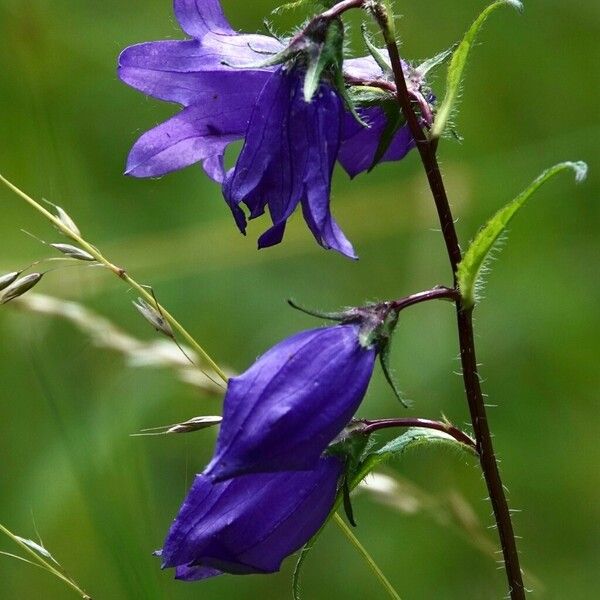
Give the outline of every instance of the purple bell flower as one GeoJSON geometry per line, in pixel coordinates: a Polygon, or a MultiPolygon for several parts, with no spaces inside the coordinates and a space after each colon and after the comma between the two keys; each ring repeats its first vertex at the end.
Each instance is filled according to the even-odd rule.
{"type": "MultiPolygon", "coordinates": [[[[224,194],[240,229],[245,232],[246,218],[239,204],[247,205],[250,218],[258,217],[268,208],[274,225],[260,237],[259,248],[281,242],[287,220],[300,203],[307,224],[320,245],[355,259],[354,250],[331,215],[329,207],[332,171],[337,158],[352,177],[371,167],[385,126],[384,112],[375,107],[360,110],[361,116],[372,127],[366,128],[357,122],[329,83],[323,80],[311,102],[305,102],[301,92],[304,69],[300,64],[288,63],[283,66],[256,66],[285,50],[282,42],[269,36],[236,33],[225,18],[219,0],[174,0],[175,15],[183,30],[192,39],[149,42],[128,47],[120,54],[118,73],[121,80],[147,95],[184,106],[179,113],[142,135],[134,145],[127,160],[126,174],[136,177],[156,177],[200,162],[211,179],[224,184],[224,194]],[[224,164],[224,155],[230,143],[244,139],[245,145],[234,169],[227,175],[224,164]]],[[[344,72],[349,82],[386,82],[386,75],[370,56],[344,61],[344,72]]],[[[403,126],[396,134],[382,160],[399,160],[414,146],[408,130],[403,126]]]]}
{"type": "Polygon", "coordinates": [[[321,458],[311,471],[245,475],[225,482],[213,483],[204,474],[198,475],[169,533],[161,553],[164,568],[176,568],[176,578],[188,581],[205,579],[223,573],[239,574],[270,573],[278,571],[283,560],[303,546],[320,528],[333,508],[343,467],[339,459],[333,456],[321,458]]]}
{"type": "Polygon", "coordinates": [[[365,395],[373,370],[377,351],[376,342],[365,348],[360,341],[361,324],[349,323],[301,332],[277,344],[256,361],[245,373],[230,380],[224,402],[224,414],[214,456],[204,474],[215,482],[247,473],[308,470],[313,468],[326,448],[351,420],[365,395]]]}

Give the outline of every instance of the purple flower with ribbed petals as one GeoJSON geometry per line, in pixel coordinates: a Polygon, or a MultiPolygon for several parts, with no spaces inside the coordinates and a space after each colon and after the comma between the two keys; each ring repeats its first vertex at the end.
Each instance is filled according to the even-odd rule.
{"type": "Polygon", "coordinates": [[[320,529],[333,507],[337,493],[338,481],[342,473],[342,462],[334,456],[320,459],[311,471],[245,475],[225,482],[213,483],[204,474],[198,475],[170,531],[160,554],[164,568],[176,568],[176,578],[189,581],[205,579],[223,573],[239,574],[270,573],[278,571],[283,560],[304,545],[320,529]]]}
{"type": "Polygon", "coordinates": [[[273,246],[281,241],[287,221],[297,206],[301,203],[305,220],[319,244],[328,249],[332,248],[351,258],[355,258],[354,250],[331,215],[329,207],[331,187],[331,177],[339,149],[341,122],[344,110],[342,102],[332,87],[323,82],[310,103],[304,100],[304,72],[299,68],[282,66],[272,75],[258,98],[246,133],[245,144],[234,168],[227,177],[224,187],[224,195],[234,214],[241,230],[245,231],[245,217],[238,205],[243,202],[248,208],[252,219],[260,215],[268,208],[274,225],[259,238],[259,247],[273,246]]]}
{"type": "Polygon", "coordinates": [[[301,332],[277,344],[262,356],[242,375],[230,379],[224,402],[224,414],[214,456],[204,473],[212,480],[222,480],[246,473],[307,470],[314,467],[322,453],[353,417],[365,394],[372,374],[377,353],[376,344],[364,347],[359,337],[361,326],[355,322],[301,332]]]}
{"type": "MultiPolygon", "coordinates": [[[[130,46],[119,57],[119,77],[126,83],[148,95],[182,105],[184,109],[168,120],[142,135],[134,145],[127,160],[126,174],[137,177],[156,177],[200,162],[209,176],[224,185],[224,194],[240,229],[245,232],[246,218],[239,205],[246,204],[251,219],[269,210],[274,225],[260,237],[259,247],[273,246],[281,241],[287,220],[299,203],[309,227],[320,245],[355,259],[355,252],[330,213],[331,176],[337,157],[351,177],[373,166],[386,124],[384,113],[377,107],[362,108],[358,111],[370,127],[366,128],[356,121],[325,75],[311,102],[305,102],[300,91],[306,65],[303,59],[291,58],[279,66],[257,66],[286,49],[283,43],[269,36],[236,33],[225,18],[219,0],[174,0],[175,14],[183,30],[192,39],[159,41],[130,46]],[[245,139],[244,148],[234,169],[226,176],[223,156],[230,143],[245,139]]],[[[343,68],[348,84],[391,83],[371,56],[344,61],[343,68]]],[[[407,128],[398,129],[381,160],[399,160],[414,145],[407,128]]],[[[302,42],[302,36],[296,36],[290,44],[302,42]]]]}

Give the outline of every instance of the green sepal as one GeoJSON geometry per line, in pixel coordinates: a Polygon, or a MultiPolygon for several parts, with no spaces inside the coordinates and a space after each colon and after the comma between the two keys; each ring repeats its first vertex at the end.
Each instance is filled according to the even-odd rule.
{"type": "MultiPolygon", "coordinates": [[[[431,446],[457,449],[470,455],[475,456],[474,450],[468,446],[460,443],[448,434],[435,430],[419,428],[412,428],[383,446],[379,449],[365,452],[363,458],[354,471],[346,473],[349,491],[354,490],[370,472],[382,463],[392,459],[403,457],[408,450],[426,446],[431,446]]],[[[307,557],[322,532],[328,523],[333,517],[343,502],[343,493],[339,493],[337,497],[331,512],[319,530],[305,545],[301,551],[294,571],[292,588],[294,600],[301,600],[300,589],[300,577],[307,557]]]]}
{"type": "Polygon", "coordinates": [[[405,121],[403,113],[399,108],[397,103],[392,103],[384,102],[379,106],[383,111],[386,118],[386,125],[379,140],[378,146],[375,153],[372,163],[368,169],[369,173],[381,162],[390,146],[393,141],[394,137],[400,128],[404,125],[405,121]]]}
{"type": "Polygon", "coordinates": [[[437,112],[435,121],[432,128],[431,135],[432,139],[439,138],[444,131],[448,120],[451,114],[458,96],[463,74],[470,51],[473,46],[478,33],[490,14],[503,5],[510,5],[519,10],[523,7],[519,0],[498,0],[484,9],[468,30],[454,52],[448,68],[445,96],[437,112]]]}
{"type": "Polygon", "coordinates": [[[352,97],[349,93],[343,74],[342,68],[338,66],[334,71],[334,81],[335,87],[345,104],[347,108],[358,123],[362,126],[368,128],[371,126],[364,121],[358,112],[352,97]]]}
{"type": "Polygon", "coordinates": [[[385,51],[376,47],[371,40],[365,24],[361,24],[361,33],[365,44],[369,52],[379,67],[380,67],[384,74],[389,75],[393,77],[393,71],[387,59],[385,51]]]}
{"type": "Polygon", "coordinates": [[[304,82],[304,98],[306,102],[310,102],[319,87],[325,71],[329,69],[336,71],[340,70],[343,60],[344,26],[340,18],[332,21],[316,21],[314,31],[308,31],[304,34],[310,41],[304,52],[308,64],[304,82]],[[324,26],[326,31],[321,31],[324,26]]]}
{"type": "Polygon", "coordinates": [[[311,316],[328,320],[337,321],[344,321],[348,319],[348,312],[329,312],[319,311],[314,309],[310,309],[302,306],[297,303],[292,299],[288,299],[287,301],[289,305],[293,308],[311,316]]]}
{"type": "Polygon", "coordinates": [[[347,90],[348,95],[352,104],[358,108],[366,108],[375,106],[379,106],[383,103],[396,104],[397,107],[397,102],[389,92],[383,89],[370,86],[356,85],[351,85],[347,90]]]}
{"type": "Polygon", "coordinates": [[[479,231],[471,243],[457,269],[457,279],[462,298],[463,307],[469,309],[475,305],[477,298],[477,288],[488,257],[510,222],[515,215],[526,203],[533,194],[547,181],[557,174],[565,170],[571,170],[575,172],[576,181],[580,182],[585,178],[587,171],[587,165],[583,162],[566,162],[560,163],[546,170],[536,179],[518,196],[494,215],[479,231]]]}
{"type": "Polygon", "coordinates": [[[365,318],[362,323],[359,333],[359,342],[362,347],[369,348],[376,344],[380,350],[390,341],[398,321],[398,311],[392,310],[387,312],[383,317],[376,312],[373,312],[370,318],[365,318]]]}
{"type": "Polygon", "coordinates": [[[348,521],[353,527],[357,527],[356,521],[354,516],[354,512],[350,495],[350,489],[348,479],[345,475],[342,482],[341,494],[342,493],[344,511],[346,515],[348,521]]]}
{"type": "Polygon", "coordinates": [[[345,464],[347,472],[354,472],[364,459],[365,455],[371,448],[373,443],[371,437],[362,433],[363,425],[360,421],[353,422],[330,444],[325,453],[331,456],[337,456],[341,458],[345,464]]]}
{"type": "Polygon", "coordinates": [[[388,341],[382,348],[379,355],[380,363],[384,376],[386,380],[392,389],[396,397],[405,408],[409,408],[410,406],[408,402],[403,397],[402,393],[397,384],[391,372],[389,361],[390,357],[391,341],[388,341]]]}
{"type": "Polygon", "coordinates": [[[449,48],[439,53],[433,57],[424,61],[415,69],[415,73],[421,78],[425,77],[430,71],[444,63],[454,54],[459,44],[455,43],[449,48]]]}

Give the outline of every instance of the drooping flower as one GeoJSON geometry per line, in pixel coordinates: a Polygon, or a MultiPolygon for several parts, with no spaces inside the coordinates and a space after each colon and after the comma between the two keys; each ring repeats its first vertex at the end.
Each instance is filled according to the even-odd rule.
{"type": "Polygon", "coordinates": [[[350,421],[365,395],[373,370],[378,350],[377,343],[361,343],[361,326],[357,323],[349,323],[301,332],[277,344],[256,361],[244,374],[230,379],[224,403],[223,420],[214,456],[204,474],[212,480],[222,480],[245,473],[253,473],[312,469],[325,449],[350,421]]]}
{"type": "Polygon", "coordinates": [[[171,528],[161,553],[164,568],[176,568],[176,578],[189,581],[204,579],[223,573],[240,574],[271,573],[279,570],[282,561],[305,544],[321,527],[333,507],[343,466],[339,458],[331,456],[320,459],[312,471],[244,475],[225,482],[213,483],[204,474],[198,475],[171,528]]]}
{"type": "MultiPolygon", "coordinates": [[[[130,46],[119,57],[119,76],[126,83],[148,95],[182,105],[183,111],[143,135],[134,145],[128,158],[126,173],[136,177],[156,177],[200,162],[209,176],[224,185],[224,194],[240,229],[245,232],[246,218],[239,205],[248,206],[250,219],[269,211],[274,225],[260,237],[259,247],[271,246],[281,241],[287,220],[297,206],[301,204],[305,220],[319,244],[355,258],[352,247],[331,215],[329,206],[332,172],[337,157],[351,176],[368,169],[381,160],[399,160],[414,146],[405,126],[393,132],[389,146],[379,157],[380,139],[386,128],[386,114],[377,106],[358,110],[370,127],[359,124],[338,95],[340,83],[325,70],[310,102],[300,92],[302,79],[310,68],[310,56],[322,40],[310,37],[308,30],[285,44],[271,36],[239,34],[233,30],[224,15],[219,0],[174,0],[175,14],[183,30],[191,39],[153,42],[130,46]],[[227,176],[223,157],[230,143],[244,139],[245,145],[235,167],[227,176]],[[281,66],[256,66],[287,49],[296,48],[281,66]]],[[[343,62],[349,84],[371,81],[389,83],[389,78],[370,56],[343,62]]]]}

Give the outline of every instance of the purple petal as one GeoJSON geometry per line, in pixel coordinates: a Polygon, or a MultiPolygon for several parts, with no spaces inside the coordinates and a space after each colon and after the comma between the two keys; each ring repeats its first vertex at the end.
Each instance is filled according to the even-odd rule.
{"type": "MultiPolygon", "coordinates": [[[[344,117],[343,131],[342,135],[343,139],[338,156],[339,161],[347,172],[352,178],[372,167],[383,134],[386,126],[386,118],[384,112],[377,107],[360,111],[361,117],[371,126],[365,127],[357,122],[353,116],[347,113],[344,117]]],[[[399,128],[380,162],[401,160],[414,146],[414,142],[408,126],[406,125],[399,128]]]]}
{"type": "Polygon", "coordinates": [[[134,177],[156,177],[188,166],[198,162],[203,162],[208,175],[217,181],[222,181],[225,175],[222,158],[228,144],[242,137],[252,108],[248,104],[248,94],[252,95],[251,89],[254,81],[250,80],[246,89],[241,92],[237,89],[227,90],[222,86],[220,94],[205,92],[205,102],[186,108],[172,118],[144,134],[135,144],[128,158],[126,173],[134,177]]]}
{"type": "Polygon", "coordinates": [[[367,56],[356,58],[343,60],[343,70],[344,74],[353,79],[368,81],[377,79],[383,77],[383,72],[375,60],[372,56],[367,56]]]}
{"type": "Polygon", "coordinates": [[[122,81],[147,95],[163,100],[178,103],[185,106],[209,101],[215,96],[243,96],[249,106],[245,114],[249,115],[252,107],[270,75],[270,71],[252,69],[237,71],[228,67],[214,68],[209,64],[203,64],[203,59],[201,55],[194,56],[195,48],[200,46],[196,41],[156,42],[129,47],[120,55],[118,73],[122,81]],[[180,54],[186,55],[180,60],[180,54]]]}
{"type": "Polygon", "coordinates": [[[225,17],[219,0],[174,0],[174,10],[177,20],[184,31],[189,35],[196,38],[201,38],[205,35],[210,32],[220,35],[236,35],[225,17]]]}
{"type": "Polygon", "coordinates": [[[224,574],[217,569],[201,566],[190,566],[184,565],[176,567],[176,574],[175,579],[191,582],[192,581],[199,581],[224,574]]]}
{"type": "Polygon", "coordinates": [[[230,380],[224,403],[224,416],[214,457],[204,473],[212,479],[220,480],[244,473],[310,469],[328,445],[350,421],[365,394],[373,369],[376,352],[374,348],[363,348],[358,341],[359,325],[339,325],[300,333],[279,343],[260,358],[243,374],[230,380]]]}
{"type": "Polygon", "coordinates": [[[198,475],[166,539],[162,553],[164,567],[177,567],[177,574],[189,579],[225,572],[236,574],[269,573],[279,570],[282,560],[305,544],[322,525],[332,509],[337,491],[337,483],[342,471],[341,461],[333,456],[319,460],[312,471],[251,475],[216,484],[204,475],[198,475]]]}
{"type": "Polygon", "coordinates": [[[328,249],[333,249],[351,258],[357,258],[352,246],[333,218],[330,211],[331,179],[340,144],[341,113],[343,109],[339,98],[335,92],[327,88],[321,88],[318,97],[311,106],[312,114],[310,119],[306,119],[309,154],[309,163],[305,177],[306,194],[302,203],[304,218],[319,244],[328,249]]]}
{"type": "Polygon", "coordinates": [[[202,48],[202,60],[205,67],[210,64],[217,68],[227,68],[224,62],[237,67],[250,66],[264,62],[267,54],[275,54],[284,48],[283,43],[269,36],[254,34],[239,34],[233,30],[225,17],[219,0],[175,0],[175,14],[184,31],[201,42],[202,48]]]}
{"type": "Polygon", "coordinates": [[[300,78],[281,69],[272,75],[259,96],[252,114],[245,137],[245,143],[232,173],[227,178],[224,189],[225,198],[232,208],[243,202],[249,207],[252,219],[263,213],[266,206],[269,207],[275,230],[267,235],[264,241],[268,244],[270,239],[274,242],[282,231],[281,226],[293,211],[301,198],[307,150],[306,139],[297,135],[302,116],[297,109],[295,100],[300,92],[300,78]]]}
{"type": "Polygon", "coordinates": [[[333,248],[350,257],[355,258],[353,248],[331,216],[329,208],[332,174],[340,142],[341,119],[343,110],[341,100],[330,87],[323,84],[311,103],[305,102],[303,95],[303,77],[300,71],[280,69],[273,74],[258,99],[245,136],[245,143],[232,174],[228,176],[224,188],[224,196],[232,208],[243,202],[249,208],[251,219],[260,216],[267,206],[274,225],[259,238],[259,249],[281,243],[286,222],[298,204],[302,202],[306,221],[318,242],[327,249],[333,248]]]}

